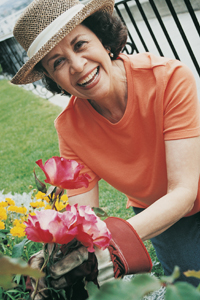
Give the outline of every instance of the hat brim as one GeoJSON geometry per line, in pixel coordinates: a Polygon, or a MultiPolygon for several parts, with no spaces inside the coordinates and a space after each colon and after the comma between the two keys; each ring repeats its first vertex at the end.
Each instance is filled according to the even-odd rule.
{"type": "Polygon", "coordinates": [[[37,53],[23,65],[13,78],[12,77],[11,83],[20,85],[25,84],[31,83],[40,80],[43,76],[42,72],[35,71],[34,66],[54,48],[60,41],[78,25],[89,16],[98,11],[101,10],[112,14],[114,7],[115,0],[92,0],[83,7],[75,16],[56,33],[37,53]]]}

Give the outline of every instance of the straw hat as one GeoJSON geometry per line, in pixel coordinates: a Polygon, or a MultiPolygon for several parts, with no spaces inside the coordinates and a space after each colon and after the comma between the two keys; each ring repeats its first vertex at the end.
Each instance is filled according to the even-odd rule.
{"type": "Polygon", "coordinates": [[[12,79],[11,82],[15,84],[25,84],[34,82],[42,78],[43,74],[35,70],[34,71],[34,66],[48,53],[69,33],[85,19],[97,11],[101,10],[112,14],[114,7],[115,0],[92,0],[84,6],[79,0],[34,0],[24,11],[15,25],[13,33],[15,38],[26,51],[29,59],[22,67],[12,79]]]}

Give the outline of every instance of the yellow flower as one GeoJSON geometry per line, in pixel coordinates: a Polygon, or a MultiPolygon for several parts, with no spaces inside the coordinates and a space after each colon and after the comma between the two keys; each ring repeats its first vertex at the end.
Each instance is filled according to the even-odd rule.
{"type": "Polygon", "coordinates": [[[0,207],[7,207],[8,205],[8,203],[4,201],[1,201],[0,203],[0,207]]]}
{"type": "Polygon", "coordinates": [[[44,195],[46,194],[39,191],[38,192],[35,196],[35,197],[38,201],[39,199],[44,200],[48,202],[49,202],[49,198],[46,196],[44,195]]]}
{"type": "Polygon", "coordinates": [[[0,220],[7,220],[7,216],[6,209],[1,207],[0,208],[0,220]]]}
{"type": "Polygon", "coordinates": [[[68,196],[65,194],[61,196],[61,200],[64,202],[68,202],[68,196]]]}
{"type": "Polygon", "coordinates": [[[27,217],[26,219],[26,216],[22,216],[21,218],[20,216],[20,221],[22,222],[26,221],[27,217]]]}
{"type": "Polygon", "coordinates": [[[12,206],[9,206],[7,210],[13,212],[17,212],[18,207],[14,205],[10,205],[12,206]]]}
{"type": "Polygon", "coordinates": [[[7,210],[10,211],[22,214],[25,214],[27,212],[27,208],[26,207],[22,207],[14,206],[10,205],[12,206],[9,206],[7,210]]]}
{"type": "Polygon", "coordinates": [[[16,226],[17,226],[17,225],[19,222],[18,218],[17,220],[16,218],[13,222],[13,225],[16,226]]]}
{"type": "Polygon", "coordinates": [[[38,201],[39,208],[40,207],[45,207],[45,203],[42,201],[38,201]]]}
{"type": "Polygon", "coordinates": [[[4,222],[0,221],[0,229],[5,229],[5,225],[4,222]]]}
{"type": "Polygon", "coordinates": [[[13,225],[17,227],[26,228],[26,225],[21,222],[20,220],[16,219],[13,221],[13,225]]]}
{"type": "Polygon", "coordinates": [[[8,204],[9,205],[15,205],[15,201],[10,198],[5,198],[5,200],[8,204]]]}
{"type": "Polygon", "coordinates": [[[13,226],[15,227],[11,228],[10,232],[12,235],[13,236],[24,237],[26,234],[24,228],[17,226],[13,226]]]}
{"type": "Polygon", "coordinates": [[[30,202],[30,205],[34,208],[44,207],[45,205],[43,201],[37,201],[35,202],[30,202]]]}
{"type": "Polygon", "coordinates": [[[32,216],[35,216],[37,214],[33,212],[29,214],[32,216]]]}
{"type": "Polygon", "coordinates": [[[38,203],[36,202],[30,202],[30,206],[34,208],[37,208],[38,207],[38,203]]]}
{"type": "Polygon", "coordinates": [[[26,214],[27,210],[27,208],[25,207],[18,207],[17,209],[17,213],[26,214]]]}
{"type": "Polygon", "coordinates": [[[49,204],[47,204],[44,209],[46,210],[47,209],[51,209],[51,205],[49,204]]]}
{"type": "Polygon", "coordinates": [[[64,202],[60,201],[57,200],[55,204],[56,209],[59,211],[63,210],[67,205],[67,203],[62,203],[64,202]]]}

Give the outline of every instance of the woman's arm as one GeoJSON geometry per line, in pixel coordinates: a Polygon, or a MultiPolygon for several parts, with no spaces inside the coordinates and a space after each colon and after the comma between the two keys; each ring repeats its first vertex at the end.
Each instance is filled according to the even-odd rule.
{"type": "Polygon", "coordinates": [[[142,212],[139,214],[129,219],[128,221],[137,232],[143,241],[151,238],[161,233],[178,221],[181,218],[192,210],[197,194],[200,170],[200,137],[195,137],[193,138],[165,141],[168,187],[167,194],[158,200],[142,212]]]}
{"type": "Polygon", "coordinates": [[[78,195],[70,197],[69,198],[69,204],[72,205],[76,204],[77,202],[80,205],[88,205],[92,207],[99,207],[99,196],[98,181],[92,190],[89,191],[85,193],[78,195]]]}
{"type": "MultiPolygon", "coordinates": [[[[141,213],[129,219],[128,221],[133,227],[143,241],[151,238],[161,233],[171,226],[188,213],[190,212],[193,207],[197,194],[200,170],[200,137],[195,137],[193,138],[165,141],[168,184],[168,190],[166,195],[159,199],[141,213]]],[[[92,207],[99,207],[98,182],[93,189],[83,194],[75,196],[69,198],[69,203],[72,205],[76,203],[80,205],[89,205],[92,207]]]]}

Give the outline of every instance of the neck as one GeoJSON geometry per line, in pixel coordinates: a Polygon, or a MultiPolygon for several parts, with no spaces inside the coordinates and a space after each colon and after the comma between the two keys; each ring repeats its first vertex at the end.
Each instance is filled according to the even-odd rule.
{"type": "Polygon", "coordinates": [[[88,100],[89,102],[97,112],[107,119],[111,122],[113,123],[117,123],[123,116],[126,108],[127,102],[127,85],[126,74],[124,66],[122,61],[121,60],[117,60],[113,62],[115,62],[113,74],[115,74],[116,78],[115,78],[113,87],[108,97],[103,99],[103,101],[99,102],[92,100],[88,100]]]}

